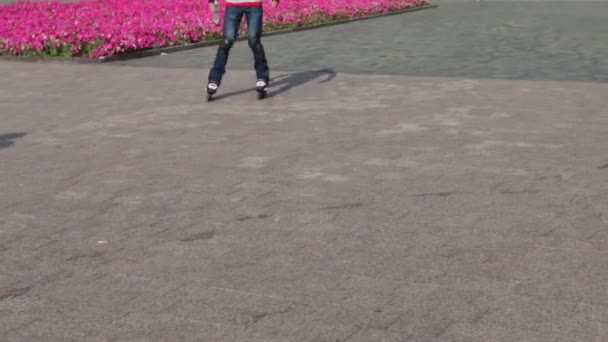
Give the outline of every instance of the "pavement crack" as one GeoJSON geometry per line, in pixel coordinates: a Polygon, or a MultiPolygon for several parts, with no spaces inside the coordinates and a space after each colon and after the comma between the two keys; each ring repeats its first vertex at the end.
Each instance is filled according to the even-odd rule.
{"type": "Polygon", "coordinates": [[[3,293],[0,293],[0,302],[3,301],[14,298],[22,296],[28,293],[32,288],[32,287],[27,286],[29,287],[17,288],[11,289],[3,293]]]}
{"type": "Polygon", "coordinates": [[[354,337],[358,332],[362,330],[362,327],[360,326],[358,327],[343,339],[342,340],[338,340],[335,342],[346,342],[354,337]]]}
{"type": "Polygon", "coordinates": [[[487,315],[487,314],[490,310],[490,308],[489,307],[484,310],[480,312],[479,312],[473,317],[472,322],[473,324],[477,324],[481,321],[483,317],[487,315]]]}
{"type": "Polygon", "coordinates": [[[435,335],[438,338],[445,334],[445,333],[455,322],[454,320],[450,320],[449,322],[439,329],[435,335]]]}
{"type": "Polygon", "coordinates": [[[236,220],[240,222],[256,219],[264,219],[269,218],[273,216],[272,214],[258,214],[260,215],[252,216],[249,215],[237,217],[236,220]]]}
{"type": "Polygon", "coordinates": [[[349,203],[340,205],[324,207],[320,209],[322,210],[331,210],[346,209],[357,208],[363,206],[363,202],[358,202],[354,203],[349,203]]]}
{"type": "Polygon", "coordinates": [[[104,256],[105,252],[101,252],[100,251],[96,252],[87,254],[83,254],[75,255],[66,259],[66,261],[76,261],[82,259],[90,258],[92,259],[102,257],[104,256]]]}
{"type": "Polygon", "coordinates": [[[267,317],[283,314],[289,312],[293,307],[294,306],[290,306],[286,308],[281,310],[266,312],[260,312],[256,313],[251,316],[253,323],[254,324],[263,319],[267,317]]]}
{"type": "Polygon", "coordinates": [[[500,193],[505,195],[509,195],[526,194],[534,194],[542,192],[542,190],[528,189],[530,190],[514,191],[501,191],[500,193]]]}
{"type": "Polygon", "coordinates": [[[465,250],[461,248],[452,248],[441,254],[441,257],[447,258],[449,259],[459,255],[465,254],[465,250]]]}
{"type": "MultiPolygon", "coordinates": [[[[561,175],[556,175],[552,176],[542,176],[535,179],[541,181],[552,180],[556,182],[560,182],[563,180],[563,176],[561,175]]],[[[606,165],[607,167],[608,165],[608,164],[606,165]]]]}
{"type": "Polygon", "coordinates": [[[456,194],[455,192],[438,192],[434,193],[426,193],[416,194],[413,196],[418,197],[447,197],[456,194]]]}
{"type": "Polygon", "coordinates": [[[212,238],[215,234],[215,230],[209,230],[211,231],[207,231],[195,234],[188,237],[180,240],[182,242],[192,242],[202,240],[208,240],[212,238]]]}

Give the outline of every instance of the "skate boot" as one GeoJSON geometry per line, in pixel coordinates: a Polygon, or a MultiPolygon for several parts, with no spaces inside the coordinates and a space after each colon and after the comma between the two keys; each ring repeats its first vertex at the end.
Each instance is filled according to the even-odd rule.
{"type": "Polygon", "coordinates": [[[219,86],[216,82],[212,81],[210,81],[207,86],[206,88],[207,96],[207,101],[211,101],[213,96],[217,91],[219,87],[219,86]]]}
{"type": "Polygon", "coordinates": [[[256,89],[258,96],[258,100],[262,99],[266,97],[267,97],[267,90],[268,84],[266,81],[262,80],[258,80],[256,83],[256,89]]]}

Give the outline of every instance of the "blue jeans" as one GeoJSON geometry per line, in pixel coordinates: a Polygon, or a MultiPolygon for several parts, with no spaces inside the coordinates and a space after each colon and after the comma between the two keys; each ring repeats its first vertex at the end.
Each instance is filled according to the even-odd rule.
{"type": "Polygon", "coordinates": [[[214,81],[220,83],[225,72],[230,50],[237,38],[239,26],[244,14],[246,18],[248,30],[248,43],[253,53],[256,76],[258,80],[264,80],[267,84],[269,81],[269,69],[264,49],[261,43],[261,39],[263,18],[263,11],[262,6],[252,6],[248,7],[232,6],[228,6],[225,12],[223,32],[223,40],[218,48],[214,63],[209,73],[209,81],[214,81]]]}

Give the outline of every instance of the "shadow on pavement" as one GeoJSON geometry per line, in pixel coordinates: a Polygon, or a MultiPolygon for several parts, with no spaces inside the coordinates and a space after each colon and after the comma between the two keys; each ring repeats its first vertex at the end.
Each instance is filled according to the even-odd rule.
{"type": "Polygon", "coordinates": [[[0,149],[6,148],[11,146],[14,144],[14,140],[25,136],[27,134],[25,133],[10,133],[6,134],[0,134],[0,149]]]}
{"type": "MultiPolygon", "coordinates": [[[[330,68],[325,68],[325,69],[306,71],[302,71],[284,74],[271,78],[268,93],[268,97],[273,97],[294,88],[310,82],[320,77],[327,77],[318,83],[325,83],[330,81],[336,77],[336,72],[330,68]]],[[[256,88],[250,88],[223,94],[218,94],[215,98],[217,101],[228,97],[235,96],[250,92],[254,92],[256,88]]]]}

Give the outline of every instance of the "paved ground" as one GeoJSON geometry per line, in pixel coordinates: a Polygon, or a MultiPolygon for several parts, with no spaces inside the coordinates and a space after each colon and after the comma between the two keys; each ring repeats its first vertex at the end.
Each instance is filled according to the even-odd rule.
{"type": "MultiPolygon", "coordinates": [[[[264,38],[265,45],[268,50],[271,69],[301,71],[330,68],[343,73],[378,73],[398,75],[537,80],[571,80],[608,82],[608,65],[605,61],[608,54],[608,2],[554,2],[549,4],[540,2],[497,2],[467,3],[443,1],[437,9],[332,27],[327,29],[302,32],[295,35],[284,35],[264,38]]],[[[209,68],[215,53],[215,48],[186,51],[168,55],[130,61],[125,64],[163,67],[209,68]]],[[[253,67],[251,54],[246,42],[239,42],[231,55],[230,68],[249,69],[253,67]]]]}
{"type": "MultiPolygon", "coordinates": [[[[548,63],[522,64],[527,74],[507,62],[530,51],[505,52],[500,74],[525,80],[503,80],[495,69],[466,62],[457,52],[432,55],[430,49],[386,58],[406,66],[400,73],[385,64],[372,76],[373,66],[363,66],[366,47],[352,48],[353,71],[367,72],[363,75],[346,73],[349,59],[332,55],[361,40],[362,26],[374,37],[385,27],[450,18],[445,9],[344,26],[342,46],[317,44],[318,61],[294,60],[274,51],[287,38],[313,46],[306,33],[267,39],[276,70],[272,97],[259,103],[249,88],[252,71],[229,71],[219,102],[206,103],[200,93],[206,70],[191,68],[157,68],[154,64],[194,60],[211,52],[202,50],[139,61],[149,66],[0,63],[0,73],[12,82],[0,88],[0,330],[1,341],[279,341],[283,342],[524,341],[607,341],[608,335],[608,124],[605,83],[607,74],[590,62],[602,54],[604,41],[592,41],[605,27],[591,28],[570,53],[587,59],[563,58],[558,71],[548,63]],[[411,57],[417,53],[439,63],[418,72],[411,57]]],[[[451,22],[492,22],[487,16],[493,5],[454,4],[451,22]],[[480,11],[476,19],[458,6],[480,11]]],[[[452,38],[460,35],[454,30],[416,31],[438,51],[463,50],[452,38]]],[[[593,21],[600,4],[584,3],[571,16],[584,26],[593,21]]],[[[542,32],[511,25],[528,41],[541,41],[542,32]]],[[[339,27],[315,31],[317,37],[332,37],[339,27]]],[[[513,15],[512,21],[531,25],[536,21],[513,15]]],[[[556,36],[556,52],[570,44],[556,36]]],[[[247,58],[234,53],[233,69],[247,58]]],[[[472,45],[473,40],[462,30],[462,41],[472,45]]],[[[393,39],[408,39],[409,30],[393,39]]],[[[517,3],[513,13],[525,13],[517,3]]],[[[537,14],[544,21],[551,14],[537,14]]]]}

